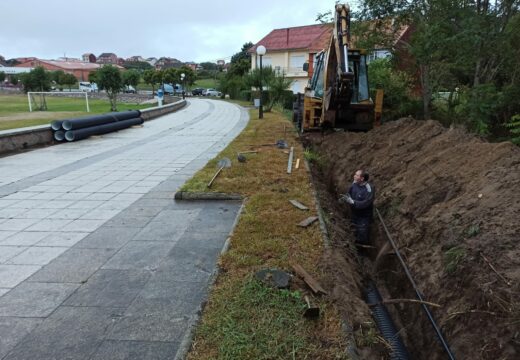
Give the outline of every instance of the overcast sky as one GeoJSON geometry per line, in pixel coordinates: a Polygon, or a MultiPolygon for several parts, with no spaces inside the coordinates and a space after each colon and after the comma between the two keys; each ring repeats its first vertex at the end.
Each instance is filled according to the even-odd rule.
{"type": "Polygon", "coordinates": [[[0,0],[0,54],[6,58],[33,56],[44,59],[54,59],[62,56],[79,57],[84,53],[91,52],[97,56],[103,52],[113,52],[124,58],[135,55],[146,57],[170,56],[185,62],[189,61],[202,62],[223,59],[227,62],[232,55],[240,50],[242,45],[249,41],[256,43],[273,29],[314,24],[317,14],[333,9],[335,0],[262,0],[254,1],[226,0],[200,1],[188,0],[181,1],[111,0],[0,0]]]}

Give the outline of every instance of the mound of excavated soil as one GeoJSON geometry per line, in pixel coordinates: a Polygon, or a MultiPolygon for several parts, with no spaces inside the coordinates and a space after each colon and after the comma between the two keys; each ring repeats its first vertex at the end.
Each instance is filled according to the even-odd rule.
{"type": "MultiPolygon", "coordinates": [[[[489,143],[459,129],[445,129],[437,122],[402,119],[365,133],[310,134],[305,137],[321,155],[319,176],[323,185],[320,194],[324,207],[328,213],[332,237],[336,245],[351,238],[345,231],[348,220],[344,210],[335,203],[339,193],[344,193],[351,182],[352,174],[359,168],[367,169],[377,189],[376,205],[381,212],[413,275],[426,300],[440,304],[440,308],[431,309],[456,357],[460,359],[520,359],[520,149],[509,142],[489,143]]],[[[389,306],[400,315],[403,334],[415,359],[446,359],[419,306],[407,303],[389,306]]],[[[393,255],[387,254],[376,270],[370,268],[371,276],[385,282],[391,298],[414,297],[393,255]]],[[[349,270],[350,276],[333,276],[332,285],[337,292],[349,287],[353,288],[342,293],[353,295],[360,282],[360,275],[349,270]],[[339,281],[342,277],[347,279],[344,284],[339,281]]],[[[366,316],[366,308],[359,304],[359,298],[353,301],[337,295],[348,316],[359,322],[366,316]],[[360,312],[358,320],[355,314],[356,305],[360,312]]],[[[375,231],[376,243],[380,249],[384,239],[382,231],[375,231]]],[[[351,252],[345,251],[345,265],[355,267],[355,261],[347,258],[351,252]]]]}

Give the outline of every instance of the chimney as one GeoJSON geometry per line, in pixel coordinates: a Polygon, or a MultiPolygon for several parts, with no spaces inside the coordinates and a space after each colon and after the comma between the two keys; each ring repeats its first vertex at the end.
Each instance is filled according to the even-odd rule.
{"type": "Polygon", "coordinates": [[[286,45],[288,48],[289,44],[289,28],[287,28],[286,31],[286,45]]]}

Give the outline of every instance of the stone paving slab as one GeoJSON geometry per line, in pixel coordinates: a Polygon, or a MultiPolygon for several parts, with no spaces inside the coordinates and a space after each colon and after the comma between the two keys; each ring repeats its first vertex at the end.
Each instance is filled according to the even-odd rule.
{"type": "Polygon", "coordinates": [[[147,241],[130,241],[125,245],[109,260],[100,269],[130,270],[133,269],[140,269],[144,270],[155,269],[175,244],[175,243],[168,241],[155,241],[151,242],[147,241]]]}
{"type": "Polygon", "coordinates": [[[116,320],[122,316],[122,309],[116,308],[92,307],[68,307],[62,306],[47,318],[18,344],[3,360],[31,360],[35,359],[42,360],[73,359],[89,359],[101,344],[116,320]]]}
{"type": "Polygon", "coordinates": [[[0,316],[29,317],[45,317],[51,314],[78,286],[77,284],[49,283],[44,283],[24,282],[0,298],[0,316]]]}
{"type": "Polygon", "coordinates": [[[38,325],[42,322],[42,319],[32,318],[3,317],[0,317],[0,359],[2,359],[38,325]]]}
{"type": "Polygon", "coordinates": [[[132,239],[141,229],[137,227],[118,226],[109,227],[111,226],[103,226],[87,236],[76,244],[74,248],[80,248],[101,249],[105,248],[110,249],[118,249],[122,247],[132,239]]]}
{"type": "Polygon", "coordinates": [[[134,360],[138,359],[157,360],[169,360],[174,359],[179,347],[179,343],[175,342],[160,342],[138,341],[127,341],[105,340],[96,352],[91,358],[91,360],[134,360]]]}
{"type": "Polygon", "coordinates": [[[29,278],[28,281],[62,283],[81,283],[87,281],[89,277],[111,258],[117,251],[116,249],[91,249],[71,248],[59,257],[29,278]]]}
{"type": "Polygon", "coordinates": [[[151,276],[151,272],[147,271],[133,270],[98,270],[86,283],[64,302],[64,306],[79,306],[102,307],[118,307],[125,308],[129,306],[135,298],[141,291],[151,276]]]}

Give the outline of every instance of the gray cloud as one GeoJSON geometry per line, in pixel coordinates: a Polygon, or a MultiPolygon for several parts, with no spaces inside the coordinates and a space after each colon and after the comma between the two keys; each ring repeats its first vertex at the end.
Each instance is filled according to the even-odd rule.
{"type": "Polygon", "coordinates": [[[98,55],[103,52],[113,52],[122,57],[137,55],[148,57],[171,56],[183,61],[211,61],[227,58],[239,51],[242,45],[247,41],[257,42],[272,29],[313,24],[317,14],[332,9],[334,5],[334,0],[324,2],[288,0],[236,1],[174,1],[110,0],[27,0],[23,2],[0,0],[0,54],[8,58],[26,56],[34,56],[42,58],[57,58],[65,54],[70,57],[79,57],[87,51],[98,55]]]}

